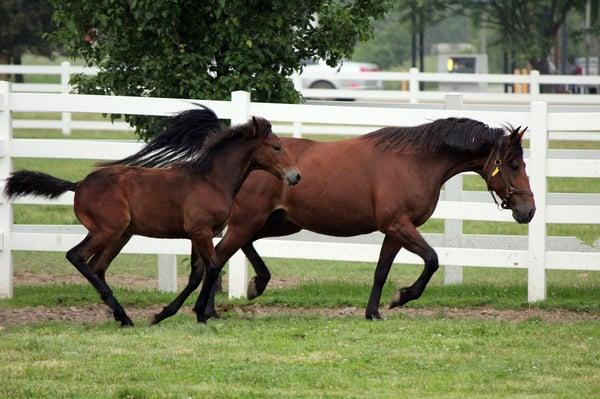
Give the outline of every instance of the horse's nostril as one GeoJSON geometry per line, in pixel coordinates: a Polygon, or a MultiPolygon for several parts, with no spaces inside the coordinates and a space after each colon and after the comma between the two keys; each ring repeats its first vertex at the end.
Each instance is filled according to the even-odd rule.
{"type": "Polygon", "coordinates": [[[529,213],[529,217],[531,220],[534,216],[536,209],[534,208],[532,208],[529,213]]]}
{"type": "Polygon", "coordinates": [[[299,173],[297,173],[296,177],[296,181],[300,181],[301,177],[301,174],[299,173]]]}

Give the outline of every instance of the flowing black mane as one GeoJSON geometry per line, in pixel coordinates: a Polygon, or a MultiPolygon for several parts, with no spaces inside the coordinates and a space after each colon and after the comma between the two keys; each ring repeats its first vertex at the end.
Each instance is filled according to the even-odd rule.
{"type": "Polygon", "coordinates": [[[499,128],[492,128],[481,122],[466,118],[449,118],[445,119],[439,119],[429,123],[413,127],[386,127],[365,135],[363,139],[375,141],[377,145],[385,147],[385,149],[402,150],[409,148],[419,151],[431,153],[449,152],[454,153],[468,153],[479,154],[489,150],[495,146],[501,136],[505,136],[505,129],[499,128]]]}
{"type": "Polygon", "coordinates": [[[123,159],[101,163],[100,166],[126,165],[152,168],[163,167],[178,163],[182,163],[203,171],[210,169],[215,152],[224,147],[234,140],[243,136],[248,125],[240,125],[227,128],[221,128],[217,115],[210,109],[201,105],[202,108],[187,110],[165,120],[160,128],[160,133],[155,136],[146,146],[136,153],[123,159]]]}

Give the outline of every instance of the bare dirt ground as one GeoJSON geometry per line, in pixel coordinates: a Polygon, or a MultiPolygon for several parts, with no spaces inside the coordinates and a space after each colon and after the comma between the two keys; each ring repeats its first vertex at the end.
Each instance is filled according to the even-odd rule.
{"type": "MultiPolygon", "coordinates": [[[[595,321],[600,322],[600,314],[592,313],[580,313],[571,311],[557,310],[528,309],[518,310],[500,310],[484,307],[478,308],[433,308],[419,309],[409,308],[389,310],[385,309],[384,313],[388,315],[400,313],[408,317],[417,317],[459,319],[496,320],[516,323],[531,320],[538,320],[551,323],[567,324],[582,321],[595,321]]],[[[11,326],[26,325],[32,325],[50,321],[57,321],[81,324],[97,324],[112,320],[110,313],[104,305],[98,304],[93,304],[82,307],[27,307],[16,309],[0,309],[0,329],[11,326]]],[[[364,309],[353,307],[332,309],[314,308],[292,308],[252,304],[243,306],[233,306],[229,305],[219,307],[220,314],[233,313],[257,317],[264,317],[280,315],[334,317],[364,317],[364,309]]],[[[127,308],[126,310],[132,319],[137,322],[149,320],[151,316],[161,310],[161,305],[141,308],[127,308]]],[[[191,308],[185,307],[179,311],[189,314],[193,314],[191,308]]]]}

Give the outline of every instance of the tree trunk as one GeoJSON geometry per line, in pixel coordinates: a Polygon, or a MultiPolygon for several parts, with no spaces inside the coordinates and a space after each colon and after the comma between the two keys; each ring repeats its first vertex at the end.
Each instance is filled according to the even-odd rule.
{"type": "MultiPolygon", "coordinates": [[[[3,64],[8,64],[10,63],[10,59],[8,55],[6,54],[0,53],[0,65],[3,64]]],[[[10,81],[11,76],[8,74],[0,74],[0,81],[10,81]]]]}
{"type": "MultiPolygon", "coordinates": [[[[22,63],[21,55],[17,55],[13,57],[13,64],[17,65],[21,65],[22,63]]],[[[15,82],[18,83],[23,83],[24,81],[23,75],[21,74],[16,74],[15,77],[15,82]]]]}

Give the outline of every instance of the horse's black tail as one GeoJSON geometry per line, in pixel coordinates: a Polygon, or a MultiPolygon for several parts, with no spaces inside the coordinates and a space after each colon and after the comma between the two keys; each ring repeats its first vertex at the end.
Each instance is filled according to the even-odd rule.
{"type": "Polygon", "coordinates": [[[6,185],[4,191],[5,195],[9,198],[25,195],[30,195],[45,196],[51,198],[55,198],[67,191],[75,191],[77,183],[64,180],[39,172],[23,170],[12,173],[10,177],[6,181],[6,185]]]}
{"type": "Polygon", "coordinates": [[[158,128],[160,132],[144,147],[135,154],[119,160],[99,163],[99,166],[105,166],[124,165],[144,167],[163,167],[174,163],[181,162],[191,159],[192,155],[198,151],[208,134],[221,128],[218,117],[213,110],[200,104],[195,104],[201,107],[182,112],[165,120],[158,128]]]}

